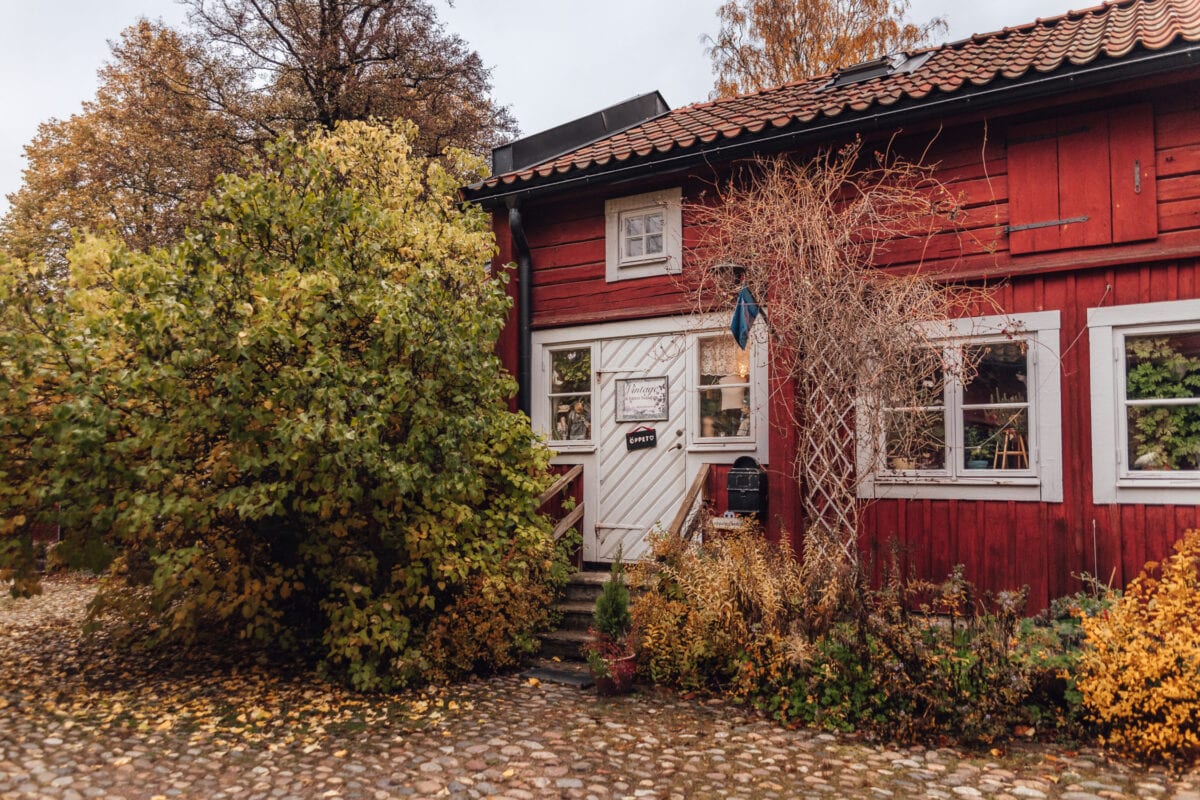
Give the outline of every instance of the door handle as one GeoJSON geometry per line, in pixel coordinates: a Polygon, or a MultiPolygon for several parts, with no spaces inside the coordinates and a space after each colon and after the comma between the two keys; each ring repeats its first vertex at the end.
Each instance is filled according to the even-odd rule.
{"type": "Polygon", "coordinates": [[[678,443],[669,448],[669,450],[671,450],[682,449],[683,447],[682,443],[678,443]]]}

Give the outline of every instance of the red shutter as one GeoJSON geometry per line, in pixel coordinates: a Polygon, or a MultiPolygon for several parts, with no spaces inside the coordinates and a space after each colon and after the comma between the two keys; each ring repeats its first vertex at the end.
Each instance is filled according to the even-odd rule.
{"type": "Polygon", "coordinates": [[[1010,218],[1010,253],[1016,254],[1095,246],[1152,238],[1158,234],[1154,169],[1153,112],[1149,103],[1110,111],[1093,112],[1011,127],[1009,132],[1008,175],[1010,218]]]}
{"type": "MultiPolygon", "coordinates": [[[[1008,178],[1010,225],[1016,227],[1059,218],[1059,205],[1057,131],[1057,120],[1049,120],[1030,124],[1014,126],[1009,130],[1008,159],[1008,178]]],[[[1059,232],[1057,227],[1040,227],[1010,232],[1010,251],[1015,254],[1059,249],[1059,232]]]]}
{"type": "Polygon", "coordinates": [[[1107,112],[1096,112],[1060,119],[1058,140],[1059,160],[1059,219],[1080,221],[1063,222],[1060,228],[1059,248],[1072,248],[1109,244],[1112,240],[1111,217],[1111,183],[1109,163],[1109,128],[1107,112]]]}
{"type": "Polygon", "coordinates": [[[1158,233],[1153,111],[1150,104],[1141,104],[1113,111],[1110,130],[1110,167],[1112,179],[1112,240],[1117,243],[1155,238],[1158,233]]]}

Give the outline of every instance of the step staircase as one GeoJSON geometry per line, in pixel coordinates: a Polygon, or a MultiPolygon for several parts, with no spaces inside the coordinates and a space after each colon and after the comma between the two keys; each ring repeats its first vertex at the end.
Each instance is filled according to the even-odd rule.
{"type": "Polygon", "coordinates": [[[609,574],[607,567],[577,571],[569,580],[562,599],[556,606],[561,618],[558,628],[542,635],[542,647],[537,657],[522,675],[542,680],[569,684],[583,688],[593,684],[581,647],[587,641],[596,601],[609,574]]]}

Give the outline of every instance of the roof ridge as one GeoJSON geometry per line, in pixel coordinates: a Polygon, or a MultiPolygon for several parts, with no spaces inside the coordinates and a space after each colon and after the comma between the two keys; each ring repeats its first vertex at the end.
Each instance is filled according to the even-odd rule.
{"type": "Polygon", "coordinates": [[[1096,5],[956,41],[904,52],[909,59],[924,58],[919,67],[837,86],[831,84],[834,71],[730,97],[712,98],[691,103],[624,131],[523,170],[498,175],[483,182],[487,187],[530,181],[663,153],[690,148],[774,129],[809,125],[906,101],[914,105],[967,90],[981,89],[1002,78],[1017,87],[1025,80],[1103,60],[1115,62],[1138,54],[1200,41],[1200,0],[1107,0],[1096,5]]]}

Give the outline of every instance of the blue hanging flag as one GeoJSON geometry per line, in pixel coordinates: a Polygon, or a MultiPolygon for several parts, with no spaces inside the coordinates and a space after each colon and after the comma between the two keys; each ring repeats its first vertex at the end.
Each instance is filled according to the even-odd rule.
{"type": "Polygon", "coordinates": [[[746,286],[743,286],[738,293],[730,325],[730,329],[737,343],[742,350],[746,349],[750,330],[756,318],[760,312],[759,306],[746,286]]]}

